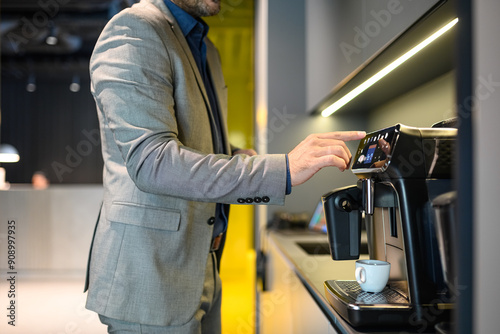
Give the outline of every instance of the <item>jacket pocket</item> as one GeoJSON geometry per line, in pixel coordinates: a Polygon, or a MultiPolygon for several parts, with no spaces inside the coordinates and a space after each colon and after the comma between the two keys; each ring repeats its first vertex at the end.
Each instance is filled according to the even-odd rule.
{"type": "Polygon", "coordinates": [[[141,205],[131,203],[117,202],[113,202],[106,216],[109,221],[142,227],[170,231],[178,231],[180,224],[180,211],[151,206],[141,205]]]}

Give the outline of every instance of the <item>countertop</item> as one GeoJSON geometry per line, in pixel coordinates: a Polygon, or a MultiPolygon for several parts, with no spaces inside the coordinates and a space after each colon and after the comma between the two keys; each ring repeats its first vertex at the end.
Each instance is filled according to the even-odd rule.
{"type": "MultiPolygon", "coordinates": [[[[303,249],[300,245],[301,243],[312,244],[328,244],[327,235],[305,230],[270,230],[268,233],[268,242],[276,247],[290,265],[318,305],[324,313],[329,319],[334,328],[342,333],[351,333],[355,334],[384,332],[382,333],[401,333],[401,329],[388,331],[387,328],[383,329],[362,329],[354,328],[348,323],[335,311],[326,298],[324,284],[325,280],[354,280],[355,264],[355,260],[341,261],[334,261],[329,254],[318,247],[318,254],[310,254],[303,249]]],[[[361,255],[360,259],[368,258],[368,255],[361,255]]],[[[405,333],[410,331],[405,329],[405,333]]]]}

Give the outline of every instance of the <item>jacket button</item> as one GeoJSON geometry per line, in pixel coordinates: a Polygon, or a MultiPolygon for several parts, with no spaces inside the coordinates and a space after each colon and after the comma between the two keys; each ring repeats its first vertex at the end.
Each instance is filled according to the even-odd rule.
{"type": "Polygon", "coordinates": [[[254,200],[251,198],[246,198],[246,203],[250,204],[253,203],[254,200]]]}
{"type": "Polygon", "coordinates": [[[262,200],[264,203],[268,203],[270,200],[271,199],[267,196],[263,196],[262,199],[262,200]]]}
{"type": "Polygon", "coordinates": [[[262,202],[262,198],[260,197],[255,197],[254,200],[255,203],[261,203],[262,202]]]}
{"type": "Polygon", "coordinates": [[[238,203],[242,204],[246,203],[245,199],[241,198],[238,198],[237,201],[238,203]]]}
{"type": "Polygon", "coordinates": [[[215,217],[211,217],[207,220],[207,224],[209,225],[213,225],[215,222],[215,217]]]}

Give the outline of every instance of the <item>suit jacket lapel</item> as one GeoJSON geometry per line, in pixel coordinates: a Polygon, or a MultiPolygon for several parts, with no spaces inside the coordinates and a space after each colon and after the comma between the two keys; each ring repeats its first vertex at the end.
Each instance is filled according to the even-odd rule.
{"type": "MultiPolygon", "coordinates": [[[[198,86],[203,95],[209,118],[212,132],[212,137],[214,145],[214,150],[216,150],[216,146],[218,145],[216,137],[216,125],[213,114],[214,111],[211,110],[210,104],[204,83],[195,60],[192,54],[188,44],[177,22],[164,2],[164,0],[147,0],[159,8],[165,15],[172,31],[181,46],[193,72],[194,72],[198,86]]],[[[207,47],[207,63],[210,69],[210,64],[209,55],[213,52],[208,52],[208,45],[207,47]]],[[[224,140],[227,144],[225,130],[223,130],[221,135],[223,136],[224,140]]],[[[219,104],[220,108],[219,100],[215,102],[219,104]]],[[[222,114],[219,119],[223,119],[222,114]]],[[[216,87],[216,94],[218,95],[216,87]]]]}
{"type": "Polygon", "coordinates": [[[194,73],[199,87],[203,94],[206,103],[209,108],[209,102],[205,87],[203,81],[203,79],[198,69],[197,65],[186,40],[179,26],[173,16],[168,9],[164,4],[162,0],[163,7],[166,12],[168,20],[169,20],[170,26],[174,34],[182,48],[184,52],[184,54],[188,60],[192,70],[194,73]]]}

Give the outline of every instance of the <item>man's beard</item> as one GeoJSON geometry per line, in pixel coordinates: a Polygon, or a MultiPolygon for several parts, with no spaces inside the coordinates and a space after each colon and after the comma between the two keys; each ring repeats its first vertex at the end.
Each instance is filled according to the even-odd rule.
{"type": "Polygon", "coordinates": [[[177,4],[186,11],[190,14],[195,17],[201,17],[212,16],[218,14],[220,10],[220,0],[207,0],[216,4],[216,6],[206,3],[206,0],[198,0],[182,1],[178,1],[174,0],[173,2],[177,4]]]}

